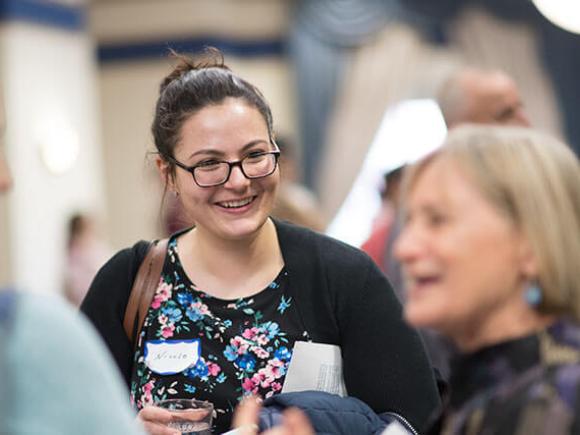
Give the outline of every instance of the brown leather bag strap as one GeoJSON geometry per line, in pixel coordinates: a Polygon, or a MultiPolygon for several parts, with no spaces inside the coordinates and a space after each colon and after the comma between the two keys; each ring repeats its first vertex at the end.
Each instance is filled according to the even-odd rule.
{"type": "Polygon", "coordinates": [[[161,239],[163,240],[154,241],[150,244],[146,255],[139,268],[133,284],[124,317],[123,326],[128,338],[134,348],[136,348],[137,342],[137,335],[141,329],[150,304],[157,289],[166,255],[168,239],[161,239]]]}

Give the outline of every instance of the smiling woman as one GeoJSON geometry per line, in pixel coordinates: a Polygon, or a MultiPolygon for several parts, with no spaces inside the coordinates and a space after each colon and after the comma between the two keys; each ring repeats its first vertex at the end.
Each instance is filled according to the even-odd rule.
{"type": "MultiPolygon", "coordinates": [[[[580,386],[580,286],[577,276],[577,262],[580,257],[580,169],[577,158],[565,145],[527,129],[491,127],[463,127],[451,132],[443,147],[413,167],[406,177],[405,211],[406,223],[396,245],[396,254],[403,264],[408,284],[408,299],[405,309],[406,319],[415,326],[432,328],[453,339],[463,354],[452,371],[450,405],[440,421],[446,434],[558,434],[580,433],[580,401],[575,393],[580,386]]],[[[434,425],[432,433],[440,433],[434,425]]]]}
{"type": "Polygon", "coordinates": [[[104,266],[94,281],[82,307],[107,342],[131,390],[131,399],[150,434],[168,433],[169,412],[153,405],[166,398],[193,398],[212,402],[217,413],[214,433],[227,431],[235,405],[246,395],[272,396],[282,391],[296,341],[311,341],[340,347],[347,391],[379,412],[390,411],[401,415],[420,428],[439,402],[435,382],[417,334],[403,322],[401,308],[387,280],[367,256],[330,238],[270,218],[280,179],[278,159],[280,153],[274,137],[271,110],[259,90],[229,70],[217,52],[201,60],[180,57],[177,67],[162,83],[152,129],[158,154],[157,167],[168,192],[177,196],[193,227],[170,236],[161,276],[154,279],[157,285],[133,349],[123,329],[123,318],[133,283],[148,246],[142,242],[119,253],[104,266]],[[160,350],[187,354],[187,365],[170,358],[158,358],[160,350]]]}

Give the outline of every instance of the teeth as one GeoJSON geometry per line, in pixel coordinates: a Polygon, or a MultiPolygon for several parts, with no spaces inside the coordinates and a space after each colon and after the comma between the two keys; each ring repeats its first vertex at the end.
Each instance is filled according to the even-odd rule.
{"type": "Polygon", "coordinates": [[[244,199],[235,201],[233,201],[221,202],[220,205],[226,208],[237,208],[242,207],[250,203],[253,199],[252,197],[244,199]]]}

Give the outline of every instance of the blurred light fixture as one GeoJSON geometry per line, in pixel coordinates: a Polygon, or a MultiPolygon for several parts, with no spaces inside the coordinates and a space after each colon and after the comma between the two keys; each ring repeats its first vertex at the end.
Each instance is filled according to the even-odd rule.
{"type": "Polygon", "coordinates": [[[580,33],[580,2],[577,0],[532,0],[532,1],[540,12],[549,20],[556,25],[564,29],[574,33],[580,33]]]}
{"type": "Polygon", "coordinates": [[[64,174],[73,168],[78,158],[80,149],[78,134],[68,122],[61,120],[52,119],[40,127],[38,133],[38,140],[40,147],[40,152],[42,160],[48,170],[51,174],[58,175],[64,174]]]}

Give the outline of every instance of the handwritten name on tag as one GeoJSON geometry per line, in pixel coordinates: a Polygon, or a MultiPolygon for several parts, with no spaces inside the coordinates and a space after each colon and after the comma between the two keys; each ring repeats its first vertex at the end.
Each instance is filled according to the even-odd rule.
{"type": "Polygon", "coordinates": [[[200,353],[200,339],[192,339],[190,340],[153,340],[145,342],[145,363],[150,370],[159,374],[166,375],[179,373],[188,368],[196,364],[199,359],[200,353]]]}

